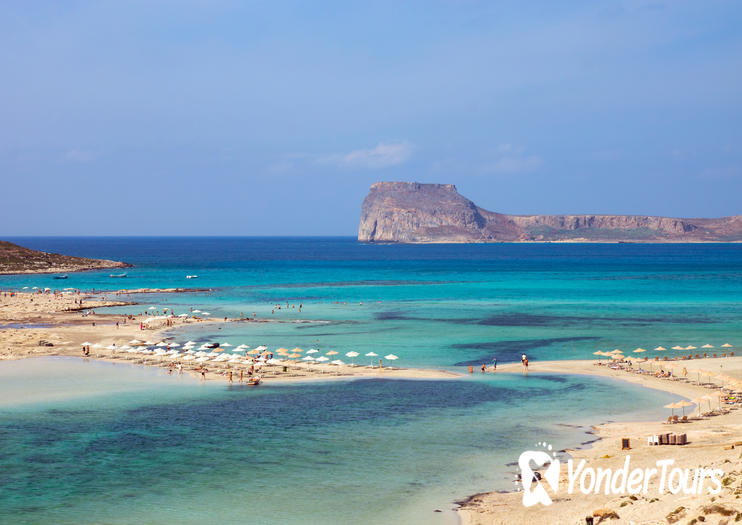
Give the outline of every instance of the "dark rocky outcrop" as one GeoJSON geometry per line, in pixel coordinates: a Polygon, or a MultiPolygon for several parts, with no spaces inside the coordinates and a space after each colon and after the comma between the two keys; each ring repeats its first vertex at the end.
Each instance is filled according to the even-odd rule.
{"type": "Polygon", "coordinates": [[[509,242],[524,241],[623,242],[726,242],[742,241],[742,215],[713,219],[688,219],[632,215],[508,215],[484,210],[459,194],[452,184],[424,184],[412,182],[380,182],[373,185],[363,203],[358,235],[358,240],[362,242],[435,243],[509,242]]]}
{"type": "Polygon", "coordinates": [[[5,241],[0,241],[0,274],[29,273],[64,273],[100,269],[132,267],[128,263],[106,260],[83,258],[33,250],[5,241]]]}

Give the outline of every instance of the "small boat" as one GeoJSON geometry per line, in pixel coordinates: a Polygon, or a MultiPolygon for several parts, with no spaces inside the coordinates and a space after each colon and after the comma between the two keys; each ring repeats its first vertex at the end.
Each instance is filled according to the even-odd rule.
{"type": "Polygon", "coordinates": [[[112,278],[123,278],[127,277],[127,273],[122,273],[120,274],[110,274],[109,277],[112,278]]]}
{"type": "Polygon", "coordinates": [[[53,277],[55,279],[67,279],[68,277],[68,275],[58,275],[53,277]]]}
{"type": "Polygon", "coordinates": [[[247,381],[247,385],[250,386],[257,386],[260,384],[261,380],[261,378],[259,377],[253,377],[255,378],[251,378],[247,381]]]}
{"type": "Polygon", "coordinates": [[[186,279],[195,279],[199,277],[198,275],[188,275],[187,274],[186,279]]]}

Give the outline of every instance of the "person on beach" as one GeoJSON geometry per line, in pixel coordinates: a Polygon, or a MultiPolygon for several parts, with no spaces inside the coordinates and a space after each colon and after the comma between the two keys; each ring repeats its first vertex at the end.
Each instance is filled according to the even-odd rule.
{"type": "Polygon", "coordinates": [[[201,374],[202,380],[205,380],[205,376],[207,371],[207,369],[202,367],[201,370],[201,374]]]}
{"type": "Polygon", "coordinates": [[[528,358],[525,358],[523,363],[524,367],[524,373],[527,374],[528,374],[528,368],[529,362],[528,358]]]}
{"type": "Polygon", "coordinates": [[[493,370],[496,371],[497,365],[497,360],[496,356],[493,360],[493,370]]]}
{"type": "Polygon", "coordinates": [[[230,384],[233,382],[233,373],[231,369],[229,369],[228,374],[228,380],[230,384]]]}
{"type": "Polygon", "coordinates": [[[486,369],[486,365],[483,363],[481,366],[481,372],[484,373],[485,373],[486,369]]]}
{"type": "Polygon", "coordinates": [[[240,369],[240,373],[239,382],[241,383],[243,382],[244,374],[244,369],[240,369]]]}
{"type": "Polygon", "coordinates": [[[469,365],[469,372],[470,374],[473,373],[473,366],[471,365],[469,365]]]}

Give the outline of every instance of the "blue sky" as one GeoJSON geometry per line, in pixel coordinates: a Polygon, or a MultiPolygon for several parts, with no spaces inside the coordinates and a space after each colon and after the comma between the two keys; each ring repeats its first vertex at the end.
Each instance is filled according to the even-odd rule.
{"type": "Polygon", "coordinates": [[[134,0],[130,1],[0,2],[0,173],[2,177],[0,235],[130,235],[153,234],[244,235],[355,235],[362,200],[373,181],[390,180],[455,183],[461,193],[487,209],[508,213],[605,213],[710,216],[742,214],[742,6],[734,1],[653,0],[533,2],[483,1],[263,2],[134,0]]]}

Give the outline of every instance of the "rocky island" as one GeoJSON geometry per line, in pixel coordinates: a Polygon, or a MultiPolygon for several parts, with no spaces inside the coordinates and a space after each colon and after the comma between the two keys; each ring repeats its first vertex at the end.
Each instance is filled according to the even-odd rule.
{"type": "Polygon", "coordinates": [[[132,265],[122,262],[107,260],[84,258],[38,251],[27,248],[5,241],[0,241],[0,274],[39,273],[64,273],[99,269],[120,268],[131,267],[132,265]]]}
{"type": "Polygon", "coordinates": [[[453,184],[425,184],[414,182],[380,182],[373,184],[363,203],[358,235],[358,241],[372,243],[459,243],[510,242],[742,242],[742,215],[710,219],[691,219],[636,215],[600,215],[588,214],[566,215],[507,215],[483,209],[459,194],[453,184]]]}

